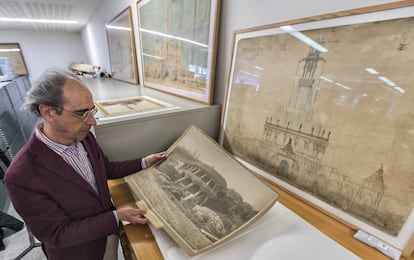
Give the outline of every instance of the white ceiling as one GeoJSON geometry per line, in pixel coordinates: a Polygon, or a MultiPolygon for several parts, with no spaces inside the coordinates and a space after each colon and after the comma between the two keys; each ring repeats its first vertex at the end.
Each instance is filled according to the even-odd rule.
{"type": "Polygon", "coordinates": [[[0,31],[5,30],[32,31],[54,31],[67,32],[80,31],[94,13],[98,6],[103,0],[0,0],[0,17],[15,18],[47,19],[64,20],[74,20],[78,21],[78,24],[55,24],[33,23],[9,22],[0,21],[0,31]]]}

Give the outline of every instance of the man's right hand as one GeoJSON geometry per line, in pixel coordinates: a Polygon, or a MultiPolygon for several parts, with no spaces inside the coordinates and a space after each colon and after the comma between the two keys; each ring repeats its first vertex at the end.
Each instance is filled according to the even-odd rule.
{"type": "Polygon", "coordinates": [[[127,221],[133,224],[145,224],[149,221],[145,218],[144,214],[146,214],[146,211],[142,209],[133,208],[127,207],[119,209],[116,210],[116,211],[119,221],[127,221]]]}

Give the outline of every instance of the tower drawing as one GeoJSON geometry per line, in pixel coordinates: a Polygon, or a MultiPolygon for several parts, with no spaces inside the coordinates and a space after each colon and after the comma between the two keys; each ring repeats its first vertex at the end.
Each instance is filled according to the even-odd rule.
{"type": "Polygon", "coordinates": [[[296,73],[296,78],[294,82],[294,87],[290,96],[287,111],[296,114],[296,120],[302,123],[309,123],[312,119],[313,110],[318,88],[319,78],[322,74],[326,60],[320,56],[320,52],[310,46],[310,48],[308,55],[299,61],[296,73]]]}
{"type": "Polygon", "coordinates": [[[298,180],[300,174],[307,173],[315,174],[322,171],[322,159],[329,142],[330,135],[331,133],[321,128],[319,120],[313,116],[314,105],[318,88],[319,77],[321,76],[326,60],[320,56],[320,52],[310,47],[308,54],[298,62],[294,84],[284,115],[274,121],[272,117],[267,116],[264,126],[264,140],[275,145],[277,153],[277,167],[280,174],[287,178],[298,180]]]}
{"type": "Polygon", "coordinates": [[[385,195],[384,170],[382,165],[378,170],[363,179],[351,178],[341,172],[341,170],[324,162],[323,158],[330,142],[331,132],[323,128],[315,107],[319,85],[319,79],[322,74],[326,61],[317,50],[311,48],[306,57],[298,61],[295,80],[286,106],[279,108],[279,116],[275,119],[268,114],[264,123],[263,138],[256,143],[256,151],[260,163],[273,174],[293,185],[316,195],[323,200],[332,204],[358,217],[369,221],[388,230],[392,235],[397,229],[393,226],[386,226],[384,219],[391,219],[390,222],[395,222],[389,215],[383,214],[378,210],[385,195]],[[372,219],[380,219],[377,223],[372,219]]]}

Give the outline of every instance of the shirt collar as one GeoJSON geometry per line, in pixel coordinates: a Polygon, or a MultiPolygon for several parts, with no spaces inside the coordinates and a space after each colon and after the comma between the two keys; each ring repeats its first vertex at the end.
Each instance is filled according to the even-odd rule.
{"type": "Polygon", "coordinates": [[[56,142],[48,138],[43,132],[44,123],[39,123],[41,124],[38,124],[35,130],[35,135],[39,140],[45,144],[51,149],[57,153],[60,154],[66,150],[69,149],[73,149],[73,147],[77,147],[79,141],[77,141],[73,144],[69,146],[64,145],[56,142]]]}

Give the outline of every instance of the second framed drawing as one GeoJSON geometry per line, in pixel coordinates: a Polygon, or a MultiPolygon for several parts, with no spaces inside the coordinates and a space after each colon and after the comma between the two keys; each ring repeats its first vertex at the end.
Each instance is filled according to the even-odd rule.
{"type": "Polygon", "coordinates": [[[142,0],[137,3],[141,49],[143,85],[152,88],[207,104],[212,103],[215,63],[217,29],[220,0],[142,0]]]}
{"type": "Polygon", "coordinates": [[[0,57],[2,57],[9,58],[15,73],[20,76],[24,76],[29,74],[28,73],[25,61],[19,43],[0,43],[0,57]]]}
{"type": "Polygon", "coordinates": [[[142,96],[133,97],[99,101],[95,102],[96,107],[101,111],[104,116],[121,115],[123,114],[140,113],[162,109],[166,107],[165,105],[153,100],[147,98],[142,96]]]}
{"type": "Polygon", "coordinates": [[[411,68],[414,63],[414,7],[413,1],[401,1],[396,3],[357,9],[279,23],[235,32],[232,62],[223,113],[220,143],[229,151],[257,171],[301,198],[356,228],[364,231],[397,248],[407,257],[413,251],[414,217],[414,162],[413,158],[414,144],[414,102],[414,75],[411,68]]]}
{"type": "Polygon", "coordinates": [[[139,83],[138,76],[135,42],[133,22],[132,23],[131,6],[124,10],[106,25],[108,43],[111,67],[112,78],[127,82],[137,84],[139,83]]]}

